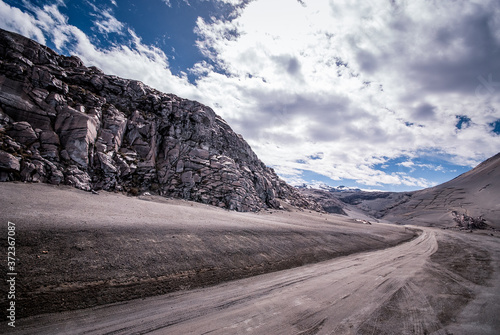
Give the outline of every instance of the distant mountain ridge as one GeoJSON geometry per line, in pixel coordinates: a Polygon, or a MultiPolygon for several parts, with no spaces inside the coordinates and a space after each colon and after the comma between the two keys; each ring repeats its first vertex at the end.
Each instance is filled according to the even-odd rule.
{"type": "Polygon", "coordinates": [[[303,184],[299,186],[295,186],[299,189],[317,189],[326,191],[331,192],[355,192],[362,191],[362,190],[358,188],[354,188],[343,186],[344,185],[334,187],[326,184],[312,185],[314,184],[303,184]]]}
{"type": "Polygon", "coordinates": [[[318,205],[302,196],[298,191],[279,178],[274,171],[263,164],[242,137],[234,132],[227,123],[210,108],[199,103],[157,91],[138,81],[106,75],[96,67],[86,67],[78,57],[63,57],[50,49],[20,35],[0,29],[0,181],[44,182],[54,184],[68,184],[84,190],[122,191],[131,194],[150,192],[164,196],[187,199],[238,211],[254,211],[264,208],[281,208],[280,200],[298,207],[319,210],[318,205]]]}
{"type": "Polygon", "coordinates": [[[473,169],[445,183],[427,189],[411,192],[373,192],[357,191],[333,192],[326,190],[313,190],[304,188],[300,191],[312,200],[318,201],[326,210],[334,204],[338,207],[335,212],[347,211],[351,209],[358,210],[376,219],[384,220],[395,223],[442,227],[453,227],[457,225],[458,218],[462,216],[483,220],[490,227],[500,230],[500,153],[479,164],[473,169]]]}

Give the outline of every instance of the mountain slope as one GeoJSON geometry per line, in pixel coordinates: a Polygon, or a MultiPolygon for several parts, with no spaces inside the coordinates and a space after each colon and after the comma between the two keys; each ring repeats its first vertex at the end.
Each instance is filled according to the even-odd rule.
{"type": "Polygon", "coordinates": [[[344,211],[355,217],[367,215],[377,219],[381,219],[396,223],[443,227],[453,227],[457,225],[457,220],[463,216],[476,218],[481,217],[485,219],[486,224],[500,230],[500,153],[467,172],[450,181],[434,187],[414,192],[365,192],[357,190],[349,190],[340,192],[336,191],[301,189],[302,193],[321,204],[325,210],[334,203],[338,206],[337,212],[344,211]]]}
{"type": "Polygon", "coordinates": [[[0,181],[16,180],[57,184],[67,184],[86,190],[124,191],[134,195],[148,191],[159,195],[186,199],[240,211],[254,211],[263,208],[280,208],[279,198],[299,207],[317,209],[317,204],[307,200],[262,163],[241,136],[233,132],[229,125],[210,108],[199,103],[156,91],[140,82],[103,74],[98,68],[85,66],[79,58],[60,56],[50,49],[20,35],[0,30],[0,181]]]}
{"type": "Polygon", "coordinates": [[[448,226],[455,225],[454,218],[463,214],[473,217],[482,216],[490,226],[500,229],[500,153],[467,172],[450,181],[432,188],[414,192],[408,200],[391,208],[387,208],[382,217],[388,220],[396,220],[405,223],[413,223],[431,226],[448,226]]]}

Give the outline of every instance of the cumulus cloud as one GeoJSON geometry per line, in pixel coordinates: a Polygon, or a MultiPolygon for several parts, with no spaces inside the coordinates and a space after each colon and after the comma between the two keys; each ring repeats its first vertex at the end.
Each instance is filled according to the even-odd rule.
{"type": "MultiPolygon", "coordinates": [[[[313,171],[334,180],[347,179],[371,186],[398,185],[425,187],[433,185],[432,181],[413,177],[405,172],[387,172],[379,167],[398,157],[439,156],[454,164],[471,166],[499,151],[500,137],[495,130],[500,122],[500,2],[493,0],[396,1],[328,0],[303,1],[283,0],[216,0],[221,4],[234,6],[234,11],[226,18],[197,18],[195,31],[199,37],[196,44],[205,58],[188,71],[195,76],[195,85],[188,82],[186,74],[172,75],[168,58],[159,47],[145,44],[132,28],[116,20],[111,9],[94,10],[101,19],[95,26],[101,34],[122,34],[129,43],[104,48],[94,45],[85,33],[71,24],[59,10],[60,2],[40,7],[33,5],[27,14],[0,1],[1,26],[44,42],[49,38],[60,51],[77,54],[89,65],[95,65],[109,73],[140,80],[160,90],[196,100],[211,106],[249,142],[262,160],[291,181],[302,181],[302,171],[313,171]]],[[[410,169],[427,167],[407,161],[400,166],[410,169]]],[[[171,1],[163,0],[168,7],[171,1]]]]}
{"type": "Polygon", "coordinates": [[[489,75],[500,73],[499,51],[500,43],[498,30],[500,5],[494,1],[391,2],[335,1],[294,2],[278,0],[250,2],[234,20],[198,21],[199,47],[213,62],[197,82],[197,86],[236,130],[242,132],[261,157],[278,170],[297,173],[282,173],[293,177],[302,170],[311,170],[332,178],[349,178],[368,185],[391,183],[415,186],[430,185],[431,182],[401,174],[388,174],[374,168],[378,162],[404,155],[429,152],[446,154],[453,163],[473,165],[498,151],[500,138],[488,133],[489,125],[500,118],[500,89],[494,90],[494,79],[488,81],[489,75]],[[457,133],[457,114],[466,114],[471,121],[457,133]],[[326,152],[321,160],[308,160],[305,156],[316,151],[326,152]],[[477,87],[484,95],[478,96],[477,87]]]}
{"type": "Polygon", "coordinates": [[[2,1],[0,1],[0,27],[7,30],[15,31],[23,35],[33,39],[45,45],[46,41],[44,34],[37,21],[35,17],[27,13],[22,12],[20,9],[10,6],[6,4],[2,1]]]}

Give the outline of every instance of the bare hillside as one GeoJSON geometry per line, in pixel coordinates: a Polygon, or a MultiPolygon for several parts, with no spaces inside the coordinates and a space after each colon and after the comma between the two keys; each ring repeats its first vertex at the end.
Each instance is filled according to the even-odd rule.
{"type": "Polygon", "coordinates": [[[491,227],[500,229],[500,153],[471,170],[446,183],[427,189],[413,193],[407,200],[391,208],[386,209],[383,218],[387,220],[392,220],[404,223],[410,223],[422,225],[444,227],[456,225],[455,219],[463,214],[475,218],[482,216],[491,227]]]}
{"type": "MultiPolygon", "coordinates": [[[[497,154],[471,170],[450,181],[434,187],[414,192],[364,192],[359,190],[340,192],[332,192],[316,190],[300,190],[303,194],[315,200],[325,207],[332,203],[336,203],[340,210],[344,211],[351,216],[360,217],[366,215],[374,219],[388,221],[394,223],[442,227],[454,227],[461,221],[471,220],[484,222],[486,226],[495,229],[500,229],[500,154],[497,154]]],[[[462,227],[467,228],[466,222],[462,227]]]]}

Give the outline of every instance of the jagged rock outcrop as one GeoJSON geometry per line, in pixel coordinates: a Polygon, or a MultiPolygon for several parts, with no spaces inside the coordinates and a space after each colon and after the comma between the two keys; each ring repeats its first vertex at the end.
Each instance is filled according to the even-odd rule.
{"type": "Polygon", "coordinates": [[[0,29],[0,181],[17,180],[71,185],[86,190],[120,191],[137,194],[147,191],[161,195],[187,199],[240,211],[254,211],[263,208],[280,208],[279,198],[301,208],[319,209],[318,205],[306,199],[262,163],[241,136],[233,132],[229,125],[210,108],[199,103],[156,91],[140,82],[103,74],[97,67],[86,67],[79,58],[62,56],[48,48],[19,35],[0,29]]]}
{"type": "Polygon", "coordinates": [[[298,187],[300,193],[303,195],[319,204],[326,213],[345,215],[347,215],[344,209],[344,203],[332,194],[336,191],[330,190],[309,188],[307,187],[298,187]]]}

